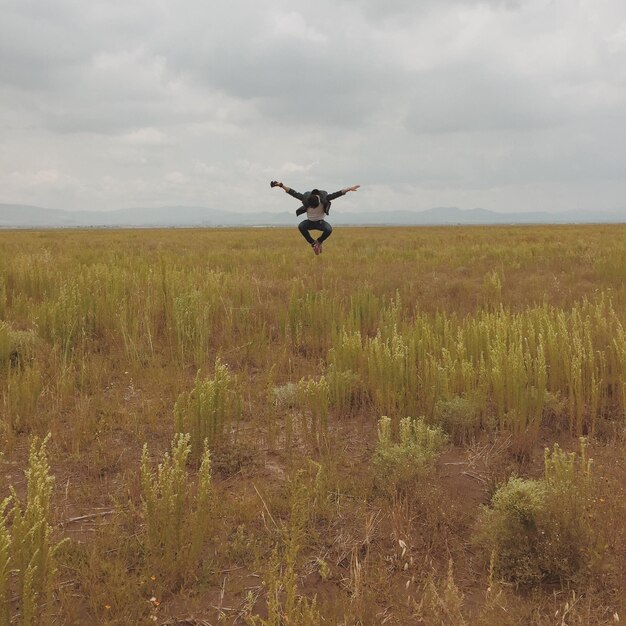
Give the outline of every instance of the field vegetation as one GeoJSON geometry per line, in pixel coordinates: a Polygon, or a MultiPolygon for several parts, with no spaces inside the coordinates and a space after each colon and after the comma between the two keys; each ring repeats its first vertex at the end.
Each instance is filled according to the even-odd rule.
{"type": "Polygon", "coordinates": [[[0,231],[0,624],[204,625],[209,624],[371,624],[593,626],[626,620],[626,226],[389,228],[339,228],[316,258],[294,229],[0,231]]]}

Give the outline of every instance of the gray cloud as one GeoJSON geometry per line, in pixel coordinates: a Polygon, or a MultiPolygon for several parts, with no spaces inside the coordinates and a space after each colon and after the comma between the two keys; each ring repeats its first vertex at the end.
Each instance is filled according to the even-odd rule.
{"type": "Polygon", "coordinates": [[[191,0],[176,5],[143,0],[124,3],[80,3],[73,0],[8,0],[0,24],[0,185],[3,202],[25,202],[70,209],[189,203],[239,210],[291,209],[282,197],[264,191],[269,178],[280,177],[296,188],[321,185],[331,189],[359,182],[363,192],[342,200],[342,207],[390,208],[450,204],[505,210],[575,208],[588,199],[599,209],[622,206],[626,190],[626,10],[621,0],[569,2],[565,0],[443,0],[414,3],[403,0],[273,1],[232,0],[222,7],[191,0]]]}

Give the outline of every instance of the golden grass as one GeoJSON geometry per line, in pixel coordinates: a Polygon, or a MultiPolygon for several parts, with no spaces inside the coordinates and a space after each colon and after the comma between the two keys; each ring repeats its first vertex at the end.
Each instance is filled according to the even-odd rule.
{"type": "Polygon", "coordinates": [[[217,623],[312,623],[363,624],[450,623],[553,624],[556,610],[576,624],[603,624],[625,613],[624,446],[626,396],[626,226],[389,228],[341,228],[316,258],[294,229],[0,231],[0,498],[14,494],[0,512],[0,615],[22,624],[31,615],[58,624],[217,623]],[[471,545],[481,507],[512,474],[536,479],[542,470],[544,446],[576,449],[579,436],[585,436],[594,463],[586,514],[593,532],[593,571],[576,579],[577,588],[533,586],[532,590],[510,587],[471,545]],[[31,440],[48,435],[47,454],[57,488],[39,523],[52,531],[55,550],[46,580],[28,602],[50,596],[25,616],[18,591],[29,567],[10,565],[15,505],[29,501],[24,487],[31,440]],[[427,428],[444,428],[452,444],[390,498],[374,463],[378,421],[385,414],[388,449],[393,450],[410,415],[427,428]],[[212,478],[204,454],[205,440],[210,446],[212,478]]]}

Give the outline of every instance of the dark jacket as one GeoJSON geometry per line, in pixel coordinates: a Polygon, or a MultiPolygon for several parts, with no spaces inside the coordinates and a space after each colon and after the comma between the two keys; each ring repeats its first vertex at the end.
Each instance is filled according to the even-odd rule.
{"type": "Polygon", "coordinates": [[[307,204],[308,200],[311,195],[319,195],[325,214],[328,215],[330,210],[331,201],[345,194],[341,190],[330,194],[326,191],[322,190],[316,190],[308,191],[302,194],[292,189],[290,189],[287,193],[303,203],[301,207],[296,210],[296,215],[301,215],[307,211],[307,204]]]}

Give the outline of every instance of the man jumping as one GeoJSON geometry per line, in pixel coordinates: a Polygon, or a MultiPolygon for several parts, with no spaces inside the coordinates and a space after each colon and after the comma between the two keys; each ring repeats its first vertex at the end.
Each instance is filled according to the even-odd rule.
{"type": "Polygon", "coordinates": [[[322,243],[329,237],[332,232],[332,226],[324,219],[329,213],[331,201],[351,191],[356,191],[361,185],[356,185],[330,194],[322,190],[314,189],[303,194],[296,191],[286,186],[281,182],[271,181],[271,187],[280,187],[287,193],[302,202],[302,206],[296,210],[296,216],[307,212],[307,219],[303,220],[298,226],[300,232],[306,240],[313,248],[315,255],[322,253],[322,243]],[[321,231],[321,236],[315,241],[308,232],[312,230],[321,231]]]}

